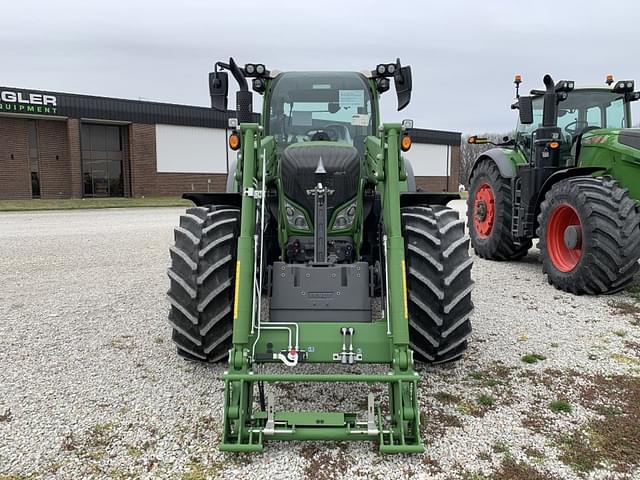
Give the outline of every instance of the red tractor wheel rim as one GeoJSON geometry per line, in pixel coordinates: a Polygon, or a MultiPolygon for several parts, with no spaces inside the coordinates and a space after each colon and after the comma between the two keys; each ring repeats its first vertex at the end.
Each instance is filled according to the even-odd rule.
{"type": "Polygon", "coordinates": [[[494,223],[495,215],[495,201],[492,189],[490,185],[486,183],[482,183],[475,192],[474,198],[473,221],[475,230],[479,238],[485,239],[489,237],[494,223]]]}
{"type": "Polygon", "coordinates": [[[556,269],[562,272],[571,272],[578,264],[582,256],[582,229],[580,219],[576,210],[571,206],[567,204],[559,204],[551,213],[548,223],[546,234],[546,240],[548,253],[551,261],[556,269]],[[567,236],[569,230],[578,233],[573,235],[578,239],[574,239],[568,246],[567,236]]]}

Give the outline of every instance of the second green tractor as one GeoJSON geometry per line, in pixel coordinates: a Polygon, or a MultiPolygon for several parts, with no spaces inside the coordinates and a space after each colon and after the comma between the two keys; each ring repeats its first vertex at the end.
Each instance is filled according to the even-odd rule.
{"type": "MultiPolygon", "coordinates": [[[[468,222],[473,247],[480,257],[493,260],[517,260],[525,256],[537,236],[544,271],[550,283],[560,289],[577,294],[599,294],[616,292],[631,282],[639,267],[640,245],[640,129],[632,127],[630,103],[640,99],[640,92],[634,92],[634,81],[624,80],[615,82],[609,75],[606,87],[576,88],[573,81],[555,82],[546,74],[543,90],[532,90],[530,96],[519,96],[520,77],[516,76],[516,101],[511,107],[519,110],[519,120],[514,137],[481,154],[476,160],[469,179],[468,222]]],[[[486,139],[472,136],[468,143],[488,143],[486,139]]]]}

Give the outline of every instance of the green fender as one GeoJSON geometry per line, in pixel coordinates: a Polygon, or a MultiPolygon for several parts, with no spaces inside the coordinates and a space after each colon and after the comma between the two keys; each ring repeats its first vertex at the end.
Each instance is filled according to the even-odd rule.
{"type": "Polygon", "coordinates": [[[475,160],[474,165],[469,176],[469,183],[473,176],[476,166],[481,162],[489,160],[495,164],[504,178],[515,178],[517,171],[517,166],[526,163],[526,159],[522,153],[513,149],[500,147],[496,147],[488,150],[484,152],[475,160]]]}

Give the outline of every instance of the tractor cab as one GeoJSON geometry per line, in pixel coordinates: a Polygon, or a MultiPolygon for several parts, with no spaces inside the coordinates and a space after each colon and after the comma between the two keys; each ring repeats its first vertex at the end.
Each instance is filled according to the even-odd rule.
{"type": "MultiPolygon", "coordinates": [[[[566,99],[560,101],[557,106],[555,122],[559,130],[560,137],[559,154],[559,166],[566,167],[575,166],[583,135],[589,131],[606,128],[611,129],[631,128],[631,120],[629,100],[625,94],[611,89],[594,87],[574,89],[568,92],[566,99]]],[[[527,158],[531,156],[537,130],[542,126],[543,119],[544,95],[534,95],[540,92],[534,91],[531,100],[533,119],[532,123],[525,123],[518,121],[515,136],[515,145],[524,153],[527,158]]]]}
{"type": "Polygon", "coordinates": [[[374,95],[366,78],[362,74],[354,72],[289,72],[280,74],[275,77],[266,101],[265,115],[267,135],[273,135],[280,151],[292,145],[320,141],[352,146],[362,151],[366,136],[373,135],[376,117],[374,95]]]}

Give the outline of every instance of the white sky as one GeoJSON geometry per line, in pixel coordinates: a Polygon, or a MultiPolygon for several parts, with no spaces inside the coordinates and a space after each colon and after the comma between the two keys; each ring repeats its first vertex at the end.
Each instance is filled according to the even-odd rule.
{"type": "Polygon", "coordinates": [[[215,61],[234,56],[238,63],[259,62],[280,70],[352,70],[373,69],[377,63],[394,61],[398,56],[413,68],[413,102],[401,113],[396,112],[393,87],[383,98],[384,121],[414,118],[416,127],[454,130],[465,132],[507,131],[515,125],[515,112],[508,109],[513,96],[513,73],[522,73],[524,91],[541,86],[544,73],[551,73],[555,79],[571,79],[581,84],[602,84],[607,73],[613,73],[617,79],[640,79],[640,63],[637,58],[639,2],[631,0],[610,2],[590,1],[425,1],[385,2],[376,0],[236,2],[194,0],[171,2],[144,0],[77,1],[71,0],[46,1],[23,0],[19,2],[4,2],[0,10],[0,85],[209,106],[207,75],[215,61]]]}

